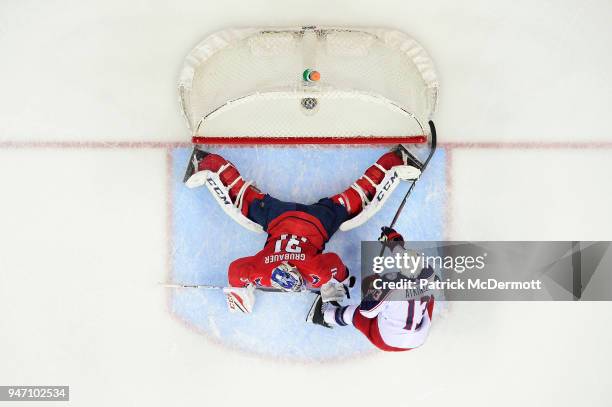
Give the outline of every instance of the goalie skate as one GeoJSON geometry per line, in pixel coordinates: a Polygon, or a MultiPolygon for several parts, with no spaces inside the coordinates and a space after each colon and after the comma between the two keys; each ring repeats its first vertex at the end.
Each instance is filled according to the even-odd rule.
{"type": "Polygon", "coordinates": [[[411,153],[405,145],[399,144],[390,151],[392,151],[401,158],[405,165],[413,167],[421,171],[423,168],[423,164],[411,153]]]}
{"type": "Polygon", "coordinates": [[[199,164],[209,153],[200,149],[195,147],[192,152],[186,169],[183,181],[188,188],[194,188],[203,185],[206,181],[206,177],[204,172],[199,172],[199,164]]]}

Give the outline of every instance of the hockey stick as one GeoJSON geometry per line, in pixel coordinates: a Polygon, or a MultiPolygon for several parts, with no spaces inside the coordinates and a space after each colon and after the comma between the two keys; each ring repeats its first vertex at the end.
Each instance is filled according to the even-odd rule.
{"type": "MultiPolygon", "coordinates": [[[[199,284],[188,284],[166,283],[160,283],[163,287],[167,288],[186,289],[190,288],[193,289],[216,290],[222,290],[227,287],[215,285],[199,284]]],[[[305,292],[312,293],[317,293],[316,291],[312,291],[308,290],[300,291],[292,292],[294,291],[286,291],[275,288],[269,287],[256,287],[257,291],[267,292],[286,293],[301,293],[305,292]]]]}
{"type": "MultiPolygon", "coordinates": [[[[432,139],[431,150],[427,158],[422,164],[421,171],[423,172],[426,168],[428,164],[433,156],[436,150],[437,142],[437,136],[435,126],[432,120],[428,122],[430,128],[432,139]]],[[[418,180],[418,179],[412,181],[412,183],[409,188],[402,200],[388,228],[393,228],[399,217],[404,207],[418,180]]],[[[381,249],[380,256],[383,254],[385,247],[384,241],[381,249]]]]}

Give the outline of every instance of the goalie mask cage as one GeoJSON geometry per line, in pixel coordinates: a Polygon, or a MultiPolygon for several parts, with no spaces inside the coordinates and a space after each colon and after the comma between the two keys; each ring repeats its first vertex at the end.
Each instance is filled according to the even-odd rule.
{"type": "Polygon", "coordinates": [[[179,82],[180,103],[195,144],[375,144],[426,143],[432,134],[428,123],[436,107],[438,83],[432,60],[416,41],[403,33],[386,29],[301,27],[282,29],[230,29],[213,34],[198,44],[186,58],[179,82]]]}

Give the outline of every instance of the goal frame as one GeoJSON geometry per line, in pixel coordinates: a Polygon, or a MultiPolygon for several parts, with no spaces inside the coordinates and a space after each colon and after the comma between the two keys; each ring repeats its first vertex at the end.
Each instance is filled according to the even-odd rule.
{"type": "MultiPolygon", "coordinates": [[[[352,146],[398,144],[427,144],[431,137],[427,124],[437,107],[438,83],[433,63],[426,52],[415,40],[403,33],[397,31],[379,28],[325,27],[305,26],[307,27],[227,29],[213,34],[201,41],[188,55],[179,81],[179,96],[184,118],[192,132],[191,140],[194,144],[247,146],[252,145],[341,145],[352,146]],[[213,132],[202,132],[203,123],[208,123],[222,113],[254,97],[287,93],[286,89],[257,89],[255,93],[248,90],[237,98],[228,98],[222,102],[212,106],[203,114],[194,114],[190,107],[195,91],[193,82],[198,67],[206,63],[217,54],[237,43],[253,36],[275,33],[319,33],[328,31],[365,33],[394,46],[393,50],[405,56],[409,55],[412,63],[426,84],[428,102],[430,106],[427,116],[414,113],[401,104],[405,101],[388,99],[387,95],[360,89],[339,89],[339,93],[354,95],[365,99],[369,98],[377,104],[389,106],[389,110],[393,110],[413,119],[419,125],[414,127],[419,131],[408,131],[404,134],[400,131],[371,134],[367,130],[362,134],[337,136],[323,132],[305,135],[288,131],[275,135],[259,134],[254,136],[237,132],[230,135],[213,132]]],[[[298,91],[310,91],[309,84],[302,83],[298,91]]]]}

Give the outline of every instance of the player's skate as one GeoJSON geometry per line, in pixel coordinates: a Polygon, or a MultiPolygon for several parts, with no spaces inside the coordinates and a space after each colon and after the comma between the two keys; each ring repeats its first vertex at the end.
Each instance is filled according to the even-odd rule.
{"type": "Polygon", "coordinates": [[[321,295],[317,295],[310,309],[305,322],[308,322],[328,328],[332,328],[333,327],[324,320],[324,313],[327,308],[333,306],[329,303],[324,303],[321,295]]]}
{"type": "Polygon", "coordinates": [[[189,188],[193,188],[205,185],[225,212],[240,224],[250,230],[263,233],[263,228],[247,217],[249,204],[255,199],[262,199],[264,195],[248,181],[244,180],[234,165],[218,154],[212,154],[195,147],[190,158],[185,174],[184,181],[189,188]]]}

